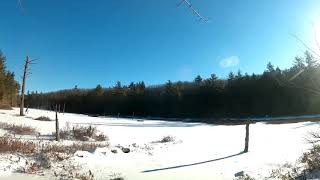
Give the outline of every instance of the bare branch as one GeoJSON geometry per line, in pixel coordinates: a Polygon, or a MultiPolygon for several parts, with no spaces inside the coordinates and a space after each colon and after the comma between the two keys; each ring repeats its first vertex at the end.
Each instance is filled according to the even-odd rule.
{"type": "Polygon", "coordinates": [[[297,40],[306,48],[315,55],[319,58],[320,58],[320,55],[311,48],[302,40],[296,35],[295,34],[291,34],[291,36],[295,38],[297,40]]]}
{"type": "Polygon", "coordinates": [[[199,20],[206,22],[210,21],[209,20],[209,19],[201,15],[198,10],[193,7],[193,5],[188,1],[190,0],[181,0],[181,2],[176,6],[178,7],[182,5],[182,4],[186,4],[189,9],[190,9],[193,14],[194,15],[199,18],[199,20]]]}
{"type": "Polygon", "coordinates": [[[24,12],[24,8],[22,3],[21,0],[18,0],[18,5],[22,12],[24,12]]]}
{"type": "Polygon", "coordinates": [[[320,134],[317,132],[308,132],[308,134],[309,136],[304,139],[309,143],[313,144],[318,143],[320,142],[320,134]]]}
{"type": "Polygon", "coordinates": [[[33,62],[38,60],[38,58],[34,59],[28,61],[30,62],[33,62]]]}
{"type": "Polygon", "coordinates": [[[314,23],[312,23],[312,24],[314,31],[314,37],[317,48],[320,50],[320,44],[318,40],[318,32],[314,23]]]}

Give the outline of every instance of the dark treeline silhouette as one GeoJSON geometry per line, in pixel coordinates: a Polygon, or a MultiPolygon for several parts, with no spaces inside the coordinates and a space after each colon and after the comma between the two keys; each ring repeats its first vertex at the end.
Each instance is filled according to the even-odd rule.
{"type": "Polygon", "coordinates": [[[243,74],[239,71],[235,74],[231,72],[227,79],[218,79],[216,75],[212,74],[210,78],[204,79],[198,75],[193,82],[173,82],[169,81],[162,85],[150,86],[146,87],[143,81],[124,86],[118,81],[113,88],[103,88],[99,85],[93,89],[81,89],[77,88],[47,93],[38,93],[32,92],[27,94],[27,106],[34,108],[51,109],[56,104],[65,105],[66,112],[107,115],[117,116],[119,112],[121,116],[130,116],[132,115],[146,117],[196,118],[242,117],[294,115],[320,113],[320,68],[315,59],[310,53],[306,52],[304,57],[295,57],[292,67],[284,70],[275,67],[270,63],[267,64],[267,68],[262,74],[256,75],[243,74]]]}
{"type": "Polygon", "coordinates": [[[16,105],[17,99],[17,95],[19,90],[19,86],[18,82],[15,81],[14,76],[15,76],[14,73],[7,70],[6,69],[6,58],[3,54],[1,50],[0,51],[0,108],[2,109],[6,109],[11,108],[11,107],[16,105]]]}

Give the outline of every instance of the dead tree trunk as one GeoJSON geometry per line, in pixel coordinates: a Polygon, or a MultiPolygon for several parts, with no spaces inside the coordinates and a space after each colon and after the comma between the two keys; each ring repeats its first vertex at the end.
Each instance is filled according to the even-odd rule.
{"type": "Polygon", "coordinates": [[[55,109],[56,118],[55,116],[56,123],[56,141],[60,141],[60,134],[59,127],[58,112],[58,107],[56,104],[55,109]]]}
{"type": "Polygon", "coordinates": [[[245,145],[244,152],[247,153],[248,152],[249,144],[249,127],[250,123],[248,120],[246,123],[246,128],[245,141],[245,145]]]}
{"type": "Polygon", "coordinates": [[[24,98],[25,90],[25,86],[28,70],[28,66],[30,62],[29,57],[27,56],[25,61],[24,70],[23,79],[21,93],[20,111],[20,116],[24,116],[24,98]]]}

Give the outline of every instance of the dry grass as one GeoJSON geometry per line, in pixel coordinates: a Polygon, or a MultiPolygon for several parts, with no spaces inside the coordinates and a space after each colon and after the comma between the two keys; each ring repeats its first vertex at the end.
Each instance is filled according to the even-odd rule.
{"type": "Polygon", "coordinates": [[[110,175],[109,178],[111,180],[124,180],[124,178],[123,178],[121,173],[114,173],[110,175]]]}
{"type": "Polygon", "coordinates": [[[15,134],[26,135],[34,135],[38,134],[37,130],[34,128],[29,126],[23,125],[17,125],[5,123],[0,123],[0,128],[8,131],[11,133],[15,134]]]}
{"type": "Polygon", "coordinates": [[[18,152],[26,154],[34,153],[36,150],[36,145],[34,142],[28,141],[14,140],[9,137],[0,137],[0,152],[3,153],[13,153],[18,152]]]}
{"type": "Polygon", "coordinates": [[[41,152],[46,153],[62,153],[73,154],[77,151],[84,151],[93,152],[96,148],[100,147],[104,147],[109,146],[109,143],[102,143],[104,144],[98,143],[73,143],[72,145],[68,145],[50,144],[44,145],[41,150],[41,152]]]}
{"type": "Polygon", "coordinates": [[[0,104],[0,109],[7,110],[12,110],[12,107],[10,105],[6,104],[0,104]]]}
{"type": "Polygon", "coordinates": [[[94,175],[90,170],[88,173],[82,174],[77,175],[75,178],[82,180],[94,180],[94,175]]]}
{"type": "Polygon", "coordinates": [[[296,180],[301,174],[302,170],[297,165],[289,164],[291,163],[286,163],[271,171],[271,173],[270,178],[274,179],[289,180],[296,180]]]}
{"type": "Polygon", "coordinates": [[[98,133],[97,129],[95,127],[89,126],[85,127],[81,126],[75,126],[71,129],[67,126],[66,128],[60,131],[60,138],[63,139],[67,139],[71,140],[74,139],[82,141],[87,141],[91,139],[93,139],[96,141],[108,141],[109,139],[107,136],[101,133],[98,133]]]}
{"type": "Polygon", "coordinates": [[[236,178],[234,179],[237,180],[254,180],[256,179],[247,174],[244,175],[236,178]]]}
{"type": "Polygon", "coordinates": [[[34,120],[45,121],[53,121],[53,120],[46,116],[41,116],[39,117],[34,119],[34,120]]]}

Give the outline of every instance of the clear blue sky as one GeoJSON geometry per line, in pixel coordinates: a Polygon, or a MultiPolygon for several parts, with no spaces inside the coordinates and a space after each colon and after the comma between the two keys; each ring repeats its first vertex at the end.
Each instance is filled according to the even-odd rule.
{"type": "Polygon", "coordinates": [[[105,87],[112,86],[118,80],[125,84],[134,81],[144,80],[147,85],[163,83],[168,80],[192,80],[198,74],[205,78],[214,73],[223,78],[231,71],[236,71],[261,73],[265,68],[268,61],[282,68],[288,67],[292,62],[293,57],[302,54],[303,48],[290,34],[296,34],[308,43],[311,39],[313,22],[320,18],[320,0],[248,0],[244,1],[234,0],[189,0],[204,15],[212,20],[207,23],[199,22],[185,6],[176,7],[180,0],[53,0],[21,0],[24,10],[19,7],[16,0],[1,0],[0,23],[0,48],[7,57],[7,67],[16,73],[17,80],[21,80],[23,61],[26,55],[39,59],[36,65],[32,66],[32,74],[27,83],[27,90],[49,91],[67,88],[72,88],[76,85],[82,88],[95,87],[98,83],[105,87]]]}

